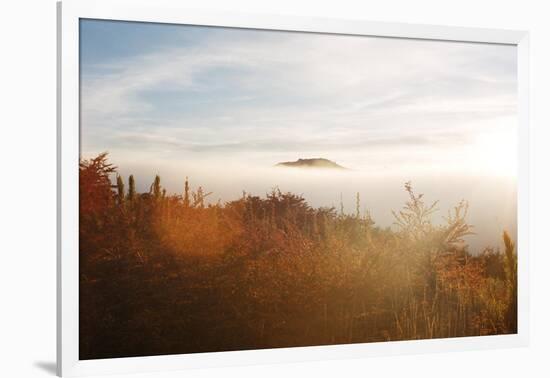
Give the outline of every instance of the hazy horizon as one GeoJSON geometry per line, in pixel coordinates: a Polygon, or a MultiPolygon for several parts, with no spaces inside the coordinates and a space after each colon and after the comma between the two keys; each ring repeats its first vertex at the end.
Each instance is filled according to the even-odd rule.
{"type": "Polygon", "coordinates": [[[462,199],[470,203],[469,223],[474,224],[477,235],[468,239],[473,247],[498,246],[504,228],[516,235],[517,108],[516,47],[501,45],[237,29],[93,20],[81,20],[81,154],[85,159],[106,151],[123,176],[135,174],[139,191],[147,190],[156,173],[169,193],[182,193],[185,177],[189,177],[192,186],[213,192],[210,201],[238,199],[243,191],[262,196],[273,188],[300,194],[313,206],[339,206],[341,195],[347,212],[355,213],[355,193],[360,193],[362,208],[367,208],[379,226],[391,226],[391,210],[398,210],[407,199],[402,184],[411,180],[416,191],[425,194],[427,202],[440,200],[438,219],[462,199]],[[327,158],[351,170],[345,172],[274,169],[273,164],[301,158],[327,158]]]}

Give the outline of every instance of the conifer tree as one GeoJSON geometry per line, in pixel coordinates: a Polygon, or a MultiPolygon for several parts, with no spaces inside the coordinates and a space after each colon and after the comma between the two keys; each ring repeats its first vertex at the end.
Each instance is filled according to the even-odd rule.
{"type": "Polygon", "coordinates": [[[204,193],[202,187],[197,188],[197,192],[193,194],[194,198],[193,205],[195,207],[203,208],[204,206],[204,193]]]}
{"type": "Polygon", "coordinates": [[[190,206],[190,190],[189,186],[188,177],[186,177],[184,189],[184,193],[183,204],[186,208],[190,206]]]}
{"type": "Polygon", "coordinates": [[[356,218],[359,219],[360,217],[360,196],[359,192],[357,192],[356,197],[356,218]]]}
{"type": "Polygon", "coordinates": [[[160,176],[156,174],[155,179],[152,185],[152,192],[154,199],[158,201],[159,200],[161,196],[161,193],[160,176]]]}
{"type": "Polygon", "coordinates": [[[134,177],[135,176],[131,175],[129,177],[129,183],[128,200],[132,202],[135,199],[136,195],[135,182],[134,177]]]}
{"type": "Polygon", "coordinates": [[[124,202],[125,196],[125,192],[124,183],[122,177],[119,175],[117,175],[117,200],[119,204],[123,204],[124,202]]]}

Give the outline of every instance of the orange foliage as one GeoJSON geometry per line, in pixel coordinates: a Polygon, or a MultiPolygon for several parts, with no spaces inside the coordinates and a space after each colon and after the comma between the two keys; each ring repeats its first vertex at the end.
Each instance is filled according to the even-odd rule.
{"type": "Polygon", "coordinates": [[[466,223],[467,203],[461,203],[450,212],[445,225],[435,225],[430,221],[438,203],[428,204],[406,184],[409,200],[401,210],[395,213],[396,224],[393,229],[376,227],[370,216],[338,214],[331,208],[312,209],[302,197],[276,190],[264,198],[248,195],[231,202],[206,205],[202,187],[193,192],[186,181],[184,194],[167,195],[158,176],[153,183],[150,193],[135,193],[133,178],[127,195],[120,176],[112,189],[109,177],[115,170],[103,155],[80,164],[80,355],[82,359],[346,343],[511,333],[516,331],[516,256],[513,243],[508,236],[505,255],[489,250],[479,256],[470,253],[462,238],[472,233],[470,225],[466,223]]]}

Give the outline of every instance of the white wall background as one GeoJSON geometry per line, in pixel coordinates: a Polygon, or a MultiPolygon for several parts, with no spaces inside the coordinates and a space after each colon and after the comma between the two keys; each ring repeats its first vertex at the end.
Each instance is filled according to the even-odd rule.
{"type": "MultiPolygon", "coordinates": [[[[55,0],[17,0],[3,3],[0,26],[0,343],[0,377],[38,377],[53,375],[55,356],[55,151],[56,147],[55,118],[55,99],[56,21],[55,0]]],[[[532,170],[532,230],[533,235],[531,281],[531,315],[532,342],[529,348],[493,351],[395,357],[237,368],[189,371],[181,373],[146,375],[158,377],[216,377],[222,375],[226,377],[346,376],[479,377],[537,377],[550,376],[548,361],[550,354],[550,252],[547,239],[550,226],[549,162],[550,158],[550,34],[549,11],[545,0],[375,0],[264,0],[186,0],[185,5],[191,7],[343,18],[358,18],[368,20],[530,30],[531,34],[531,82],[532,170]]]]}

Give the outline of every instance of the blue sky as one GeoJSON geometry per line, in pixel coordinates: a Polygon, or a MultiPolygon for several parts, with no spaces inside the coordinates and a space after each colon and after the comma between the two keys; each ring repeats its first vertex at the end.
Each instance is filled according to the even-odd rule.
{"type": "Polygon", "coordinates": [[[515,164],[516,126],[516,49],[512,46],[252,30],[94,20],[81,20],[82,155],[86,157],[107,150],[115,161],[135,162],[137,158],[161,165],[181,161],[187,164],[219,161],[270,166],[278,162],[307,157],[325,157],[357,170],[384,171],[416,170],[436,173],[442,169],[453,172],[483,174],[512,174],[515,164]]]}

